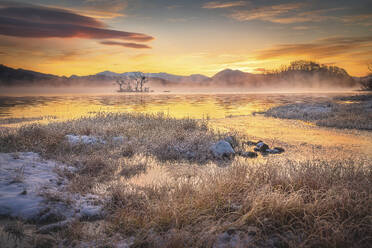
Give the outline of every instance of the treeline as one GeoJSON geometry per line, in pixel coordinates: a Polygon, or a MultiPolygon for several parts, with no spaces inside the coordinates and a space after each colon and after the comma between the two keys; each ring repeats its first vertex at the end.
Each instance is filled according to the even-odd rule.
{"type": "Polygon", "coordinates": [[[291,62],[288,66],[283,65],[278,69],[270,71],[265,71],[265,80],[270,84],[275,82],[280,86],[284,84],[287,86],[292,86],[297,87],[297,86],[320,87],[327,87],[331,86],[338,87],[353,87],[357,85],[357,82],[342,68],[335,66],[330,66],[318,63],[311,61],[301,60],[291,62]]]}
{"type": "Polygon", "coordinates": [[[369,72],[370,72],[368,76],[362,79],[361,80],[362,90],[368,91],[372,91],[372,62],[368,64],[368,68],[369,72]]]}

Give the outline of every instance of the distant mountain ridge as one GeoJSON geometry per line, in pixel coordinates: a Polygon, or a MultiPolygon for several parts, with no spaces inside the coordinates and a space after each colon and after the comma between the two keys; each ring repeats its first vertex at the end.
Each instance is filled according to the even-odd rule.
{"type": "MultiPolygon", "coordinates": [[[[215,87],[224,87],[269,88],[292,87],[315,88],[338,87],[357,87],[364,78],[353,78],[347,74],[347,72],[341,68],[335,67],[328,67],[309,61],[297,61],[292,63],[288,68],[282,71],[275,71],[264,74],[254,74],[238,70],[226,69],[221,71],[210,77],[199,74],[195,74],[187,76],[176,75],[163,72],[157,73],[144,73],[149,79],[150,86],[161,86],[172,87],[185,86],[206,87],[210,86],[215,87]]],[[[29,70],[11,68],[4,65],[0,65],[0,86],[62,86],[87,86],[102,87],[113,86],[117,78],[130,77],[138,72],[128,72],[118,73],[110,71],[103,71],[93,75],[81,76],[72,75],[68,77],[42,73],[29,70]]]]}
{"type": "MultiPolygon", "coordinates": [[[[136,72],[129,72],[119,73],[108,71],[100,72],[96,74],[84,76],[71,75],[70,77],[60,76],[50,74],[46,74],[29,70],[11,68],[4,65],[0,65],[0,86],[5,86],[32,85],[36,83],[43,85],[51,84],[55,86],[59,84],[65,86],[81,81],[86,83],[93,82],[97,83],[102,82],[114,81],[118,78],[133,76],[136,72]]],[[[160,73],[143,73],[149,78],[162,84],[181,83],[200,83],[206,81],[206,82],[212,79],[208,77],[200,74],[195,74],[187,76],[174,75],[172,74],[162,72],[160,73]]]]}
{"type": "Polygon", "coordinates": [[[0,85],[11,86],[13,82],[26,82],[30,83],[34,81],[46,81],[59,80],[61,77],[54,75],[41,73],[29,70],[19,69],[15,69],[8,67],[4,65],[0,65],[0,85]]]}

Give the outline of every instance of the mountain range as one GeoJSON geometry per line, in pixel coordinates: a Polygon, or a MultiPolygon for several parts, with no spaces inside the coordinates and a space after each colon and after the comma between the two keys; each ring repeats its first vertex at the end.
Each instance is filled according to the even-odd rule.
{"type": "MultiPolygon", "coordinates": [[[[55,86],[62,85],[76,85],[77,83],[92,84],[103,84],[107,82],[112,82],[119,78],[134,76],[133,75],[138,72],[129,72],[119,73],[108,71],[100,72],[96,74],[84,76],[71,75],[70,77],[41,73],[29,70],[11,68],[4,65],[0,65],[0,86],[19,86],[32,85],[36,84],[41,85],[51,85],[55,86]]],[[[255,76],[253,74],[247,73],[236,70],[225,69],[211,78],[201,74],[194,74],[187,76],[176,75],[162,72],[160,73],[144,73],[144,75],[154,82],[166,85],[173,84],[202,84],[206,85],[212,82],[228,82],[232,84],[235,82],[244,82],[249,77],[255,76]]]]}
{"type": "MultiPolygon", "coordinates": [[[[294,87],[355,87],[361,78],[353,78],[345,72],[341,75],[328,70],[324,71],[302,70],[287,70],[282,72],[269,74],[254,74],[245,72],[238,70],[225,69],[210,77],[199,74],[195,74],[187,76],[174,75],[162,72],[160,73],[144,73],[145,76],[149,78],[149,82],[151,86],[165,86],[169,87],[176,86],[187,86],[238,87],[245,87],[249,88],[258,87],[263,87],[278,88],[287,86],[294,87]]],[[[19,86],[61,86],[65,87],[72,86],[86,86],[103,87],[112,86],[118,78],[133,76],[137,72],[129,72],[119,73],[108,71],[100,72],[96,74],[84,76],[79,76],[73,75],[69,77],[41,73],[29,70],[11,68],[4,65],[0,65],[0,86],[6,87],[19,86]]]]}

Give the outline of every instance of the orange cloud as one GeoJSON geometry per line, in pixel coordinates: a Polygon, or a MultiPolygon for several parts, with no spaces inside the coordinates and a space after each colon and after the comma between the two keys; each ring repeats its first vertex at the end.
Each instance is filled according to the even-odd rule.
{"type": "Polygon", "coordinates": [[[366,26],[371,26],[372,24],[372,14],[362,14],[358,15],[350,16],[345,16],[341,18],[342,21],[349,24],[355,24],[357,23],[366,26]]]}
{"type": "Polygon", "coordinates": [[[127,2],[122,0],[85,0],[83,5],[80,10],[79,8],[79,13],[82,13],[89,16],[96,18],[104,18],[102,19],[108,18],[112,18],[124,16],[125,15],[121,12],[127,7],[127,2]]]}
{"type": "Polygon", "coordinates": [[[269,6],[265,6],[247,10],[237,10],[235,11],[231,14],[229,16],[234,19],[241,21],[257,20],[270,21],[272,22],[278,19],[280,15],[285,14],[293,10],[299,9],[300,8],[304,6],[304,4],[302,3],[291,3],[289,4],[282,4],[269,6]]]}
{"type": "Polygon", "coordinates": [[[241,21],[260,20],[274,23],[287,24],[302,22],[317,22],[326,20],[331,19],[336,19],[338,18],[329,15],[325,15],[325,13],[341,9],[342,8],[320,9],[322,10],[304,11],[303,8],[308,5],[304,3],[289,3],[287,4],[282,4],[269,6],[265,6],[252,9],[244,10],[237,10],[230,14],[228,16],[236,20],[241,21]]]}
{"type": "Polygon", "coordinates": [[[256,59],[262,60],[274,58],[278,57],[289,56],[293,55],[298,56],[303,55],[315,57],[320,59],[335,56],[342,54],[346,54],[357,50],[364,49],[372,49],[372,36],[368,36],[364,37],[336,37],[321,39],[316,41],[312,43],[292,44],[284,44],[275,46],[271,48],[260,50],[256,53],[256,59]]]}

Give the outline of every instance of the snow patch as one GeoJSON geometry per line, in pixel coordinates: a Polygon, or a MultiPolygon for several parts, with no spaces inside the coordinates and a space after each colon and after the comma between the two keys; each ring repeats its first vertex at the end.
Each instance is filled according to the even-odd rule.
{"type": "Polygon", "coordinates": [[[72,194],[65,189],[68,181],[57,174],[57,170],[65,170],[74,171],[75,168],[52,161],[41,159],[38,154],[30,152],[24,153],[0,153],[0,216],[6,216],[16,218],[20,218],[26,221],[33,221],[42,224],[58,222],[53,226],[44,228],[47,230],[51,230],[62,223],[67,223],[74,219],[92,220],[101,218],[103,214],[102,206],[104,200],[99,196],[90,194],[83,196],[79,194],[72,194]],[[48,199],[48,195],[57,196],[59,200],[52,201],[48,199]]]}
{"type": "Polygon", "coordinates": [[[89,145],[100,144],[105,144],[106,142],[102,139],[98,137],[93,136],[81,135],[74,135],[70,134],[65,136],[68,142],[72,145],[85,144],[89,145]]]}
{"type": "Polygon", "coordinates": [[[37,154],[29,152],[15,155],[0,153],[0,215],[4,215],[12,217],[19,217],[25,219],[31,219],[36,217],[46,206],[42,204],[44,199],[38,194],[42,186],[49,188],[57,188],[58,176],[53,171],[56,165],[54,162],[48,161],[42,161],[37,154]]]}
{"type": "MultiPolygon", "coordinates": [[[[100,137],[83,135],[76,135],[70,134],[65,136],[68,143],[73,146],[81,144],[89,145],[102,144],[106,144],[106,141],[100,137]]],[[[123,144],[125,140],[123,136],[116,136],[118,137],[113,137],[111,140],[112,143],[117,144],[123,144]]]]}

